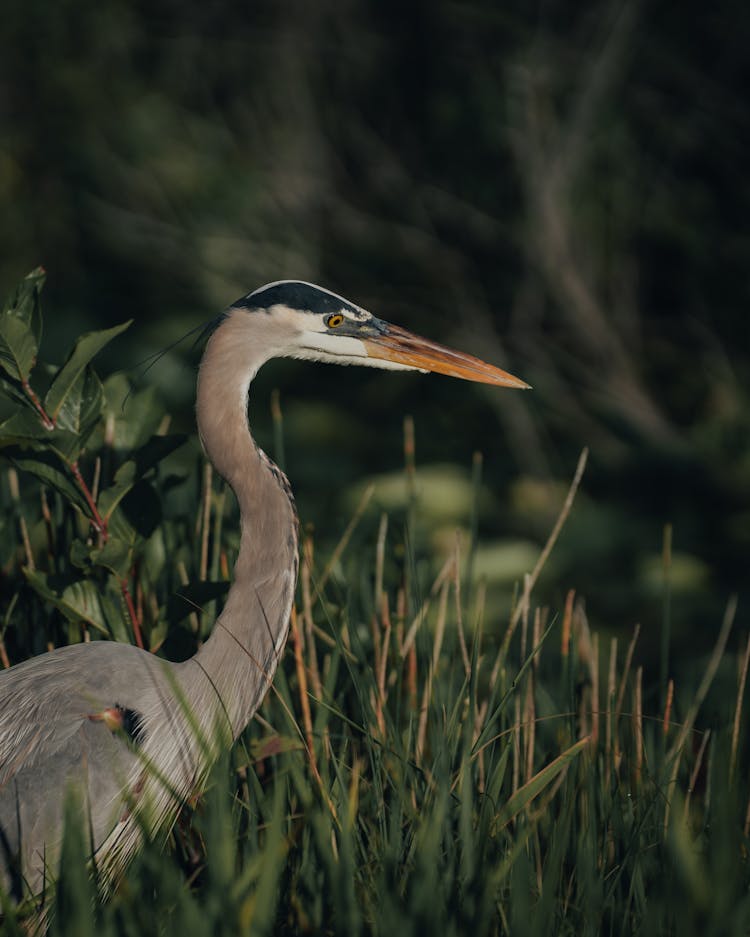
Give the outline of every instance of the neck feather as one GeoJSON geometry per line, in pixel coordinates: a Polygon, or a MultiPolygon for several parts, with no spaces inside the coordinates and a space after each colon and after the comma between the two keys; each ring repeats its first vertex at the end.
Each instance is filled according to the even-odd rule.
{"type": "Polygon", "coordinates": [[[223,610],[210,637],[190,663],[199,666],[207,679],[195,681],[190,703],[209,729],[208,719],[227,725],[227,716],[235,739],[247,724],[269,688],[287,634],[297,574],[297,517],[286,477],[253,442],[247,420],[248,389],[252,379],[267,357],[248,333],[247,312],[227,317],[210,339],[200,366],[197,395],[197,426],[210,461],[231,486],[237,498],[241,516],[241,541],[232,584],[223,610]]]}

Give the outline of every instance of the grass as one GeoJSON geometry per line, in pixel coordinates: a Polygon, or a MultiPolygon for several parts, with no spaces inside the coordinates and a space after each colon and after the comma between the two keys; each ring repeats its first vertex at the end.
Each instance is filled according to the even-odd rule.
{"type": "MultiPolygon", "coordinates": [[[[283,933],[597,934],[746,933],[750,920],[747,860],[747,785],[739,770],[747,652],[743,660],[730,718],[710,731],[694,727],[725,649],[735,610],[730,602],[711,660],[683,715],[644,712],[644,673],[633,665],[636,636],[623,654],[614,638],[606,649],[588,628],[571,592],[560,617],[533,604],[533,587],[545,556],[528,576],[502,640],[494,642],[482,614],[482,584],[473,584],[474,603],[464,605],[459,552],[448,558],[422,600],[382,580],[390,540],[384,519],[375,544],[363,544],[338,575],[335,563],[311,563],[312,541],[305,543],[299,601],[285,659],[259,717],[213,774],[209,790],[195,812],[186,812],[167,843],[149,843],[109,903],[98,903],[84,862],[85,844],[71,827],[52,922],[52,933],[276,934],[283,933]]],[[[570,508],[575,485],[560,517],[570,508]]]]}
{"type": "MultiPolygon", "coordinates": [[[[571,509],[586,466],[584,452],[540,559],[519,585],[509,621],[488,617],[484,585],[471,574],[477,538],[437,558],[417,547],[420,518],[414,497],[403,517],[382,515],[371,537],[360,522],[374,510],[367,490],[335,547],[319,551],[311,533],[303,538],[300,583],[289,643],[271,691],[241,740],[214,769],[205,796],[184,811],[168,837],[147,844],[107,901],[97,893],[80,824],[69,822],[48,929],[60,935],[346,934],[351,935],[746,934],[750,929],[749,804],[746,687],[750,639],[736,653],[728,650],[736,603],[730,599],[710,656],[693,687],[670,679],[669,548],[665,546],[665,601],[659,674],[645,672],[638,655],[638,627],[626,643],[590,631],[582,601],[570,589],[559,610],[537,603],[535,589],[571,509]]],[[[127,487],[128,454],[152,446],[131,429],[129,448],[111,446],[93,432],[89,455],[97,482],[89,492],[110,532],[105,564],[100,535],[79,492],[50,473],[48,458],[21,480],[13,466],[5,470],[0,491],[5,542],[1,655],[5,665],[53,644],[105,636],[141,642],[152,650],[191,645],[211,626],[212,610],[238,544],[229,498],[207,469],[175,481],[170,445],[163,441],[147,489],[129,489],[108,515],[102,509],[127,487]],[[134,508],[153,493],[161,504],[162,525],[150,530],[137,527],[134,508]],[[197,604],[177,613],[172,602],[178,591],[197,604]],[[131,544],[123,565],[111,543],[131,544]],[[77,600],[101,595],[97,613],[77,600]],[[198,508],[188,490],[200,478],[198,508]]],[[[20,935],[32,920],[3,898],[3,933],[20,935]]],[[[418,476],[410,422],[405,435],[407,487],[414,494],[418,476]]],[[[283,417],[276,400],[273,420],[281,446],[283,417]]],[[[67,448],[59,462],[79,465],[77,452],[67,448]]]]}

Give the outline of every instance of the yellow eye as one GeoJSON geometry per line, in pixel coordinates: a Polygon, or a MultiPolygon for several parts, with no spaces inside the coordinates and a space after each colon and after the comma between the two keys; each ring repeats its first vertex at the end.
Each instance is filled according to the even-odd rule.
{"type": "Polygon", "coordinates": [[[341,325],[344,321],[344,316],[339,313],[329,316],[326,323],[329,328],[335,328],[341,325]]]}

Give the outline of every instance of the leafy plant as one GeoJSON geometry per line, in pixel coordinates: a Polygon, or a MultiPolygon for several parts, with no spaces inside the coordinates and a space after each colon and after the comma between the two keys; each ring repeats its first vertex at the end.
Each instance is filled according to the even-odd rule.
{"type": "MultiPolygon", "coordinates": [[[[29,584],[43,600],[56,608],[68,621],[121,640],[129,634],[143,647],[142,619],[133,602],[130,580],[132,570],[142,561],[159,517],[159,502],[149,478],[158,463],[185,440],[182,436],[154,435],[163,416],[154,410],[151,393],[132,394],[129,409],[130,424],[124,434],[120,409],[130,388],[123,376],[115,375],[103,384],[90,363],[97,353],[129,326],[129,322],[102,331],[86,333],[77,340],[60,367],[38,365],[37,358],[42,329],[40,298],[45,273],[37,268],[18,287],[5,306],[0,323],[0,389],[12,411],[0,424],[0,448],[14,469],[34,477],[59,498],[57,509],[67,514],[67,531],[54,531],[47,493],[41,495],[40,509],[50,538],[57,532],[69,540],[71,529],[76,531],[65,557],[56,556],[49,570],[38,570],[22,514],[22,529],[27,562],[23,572],[29,584]]],[[[11,481],[11,498],[18,501],[16,480],[11,481]]]]}

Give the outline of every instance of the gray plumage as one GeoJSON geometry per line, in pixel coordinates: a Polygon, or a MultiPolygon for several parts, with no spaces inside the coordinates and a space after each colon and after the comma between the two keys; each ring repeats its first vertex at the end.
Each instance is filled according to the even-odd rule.
{"type": "Polygon", "coordinates": [[[144,828],[152,834],[169,828],[184,800],[200,790],[212,761],[247,725],[268,690],[287,635],[297,575],[297,518],[286,477],[253,442],[246,420],[249,385],[263,362],[278,355],[395,369],[435,370],[472,380],[517,387],[526,385],[502,371],[389,325],[342,298],[313,285],[285,280],[243,297],[220,318],[207,344],[199,371],[197,394],[197,426],[208,457],[234,490],[241,512],[241,543],[227,600],[210,637],[191,660],[174,664],[134,647],[103,641],[65,647],[0,672],[0,885],[17,899],[23,893],[37,894],[56,876],[66,789],[72,784],[83,799],[83,822],[89,823],[96,862],[105,886],[121,871],[137,847],[144,828]]]}

